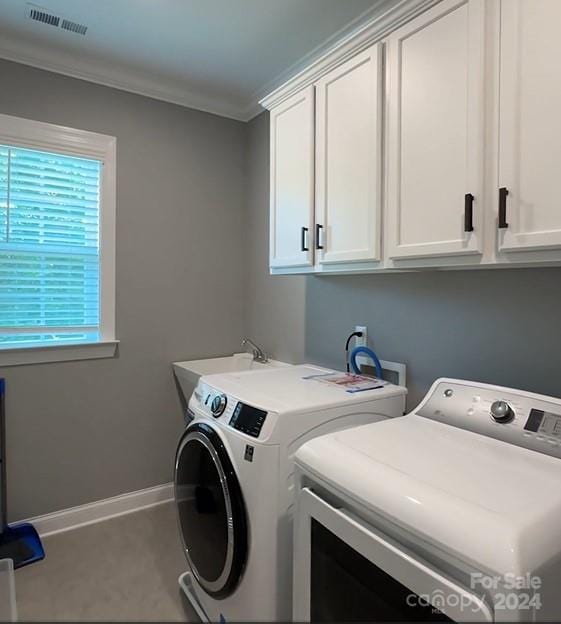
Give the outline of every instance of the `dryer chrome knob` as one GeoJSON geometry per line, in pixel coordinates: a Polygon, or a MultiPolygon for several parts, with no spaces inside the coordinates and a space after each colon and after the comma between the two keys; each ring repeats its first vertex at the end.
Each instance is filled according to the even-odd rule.
{"type": "Polygon", "coordinates": [[[215,396],[212,402],[211,407],[211,411],[214,417],[217,418],[223,413],[226,407],[227,403],[227,398],[225,394],[215,396]]]}
{"type": "Polygon", "coordinates": [[[506,423],[511,421],[514,417],[514,412],[510,406],[506,401],[499,400],[492,403],[490,410],[491,416],[496,422],[501,423],[506,423]]]}

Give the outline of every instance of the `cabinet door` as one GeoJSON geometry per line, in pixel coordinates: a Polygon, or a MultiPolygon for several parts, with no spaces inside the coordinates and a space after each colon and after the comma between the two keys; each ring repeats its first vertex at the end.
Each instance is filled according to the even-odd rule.
{"type": "Polygon", "coordinates": [[[382,96],[381,79],[382,45],[377,44],[333,70],[316,84],[316,132],[317,148],[316,173],[316,217],[317,221],[315,242],[321,264],[363,261],[375,261],[380,259],[381,192],[381,118],[382,96]]]}
{"type": "Polygon", "coordinates": [[[388,253],[392,259],[480,253],[482,240],[483,156],[484,7],[482,0],[445,0],[398,30],[388,38],[388,253]]]}
{"type": "Polygon", "coordinates": [[[313,87],[309,87],[286,101],[271,111],[270,124],[270,267],[275,268],[309,266],[313,264],[313,221],[314,199],[314,94],[313,87]]]}
{"type": "Polygon", "coordinates": [[[545,249],[561,248],[561,204],[559,186],[561,154],[561,79],[559,68],[561,53],[561,2],[557,0],[506,0],[501,3],[500,74],[499,188],[507,189],[496,198],[503,203],[503,213],[499,219],[499,246],[500,250],[545,249]]]}

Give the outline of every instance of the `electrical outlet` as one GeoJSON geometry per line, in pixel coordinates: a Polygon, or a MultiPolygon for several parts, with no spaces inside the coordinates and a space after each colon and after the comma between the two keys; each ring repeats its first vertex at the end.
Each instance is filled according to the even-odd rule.
{"type": "Polygon", "coordinates": [[[360,337],[356,337],[355,340],[355,346],[367,346],[367,326],[355,326],[355,331],[358,332],[362,332],[362,336],[360,337]]]}

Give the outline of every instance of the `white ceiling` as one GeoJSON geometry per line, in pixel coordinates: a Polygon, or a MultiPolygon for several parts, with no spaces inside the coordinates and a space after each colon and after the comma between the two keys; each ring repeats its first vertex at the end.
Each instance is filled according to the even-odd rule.
{"type": "Polygon", "coordinates": [[[246,121],[259,112],[258,100],[329,48],[336,39],[356,29],[358,25],[370,19],[387,0],[40,0],[35,4],[62,17],[88,26],[87,35],[83,36],[28,19],[30,4],[22,0],[0,0],[0,57],[13,60],[246,121]]]}

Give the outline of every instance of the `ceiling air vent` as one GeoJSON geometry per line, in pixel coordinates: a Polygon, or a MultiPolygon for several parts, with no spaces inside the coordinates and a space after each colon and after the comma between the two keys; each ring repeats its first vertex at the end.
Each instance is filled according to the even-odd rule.
{"type": "Polygon", "coordinates": [[[61,28],[81,35],[85,35],[87,31],[88,27],[82,24],[77,23],[69,20],[63,19],[61,24],[61,28]]]}
{"type": "Polygon", "coordinates": [[[36,21],[49,25],[53,26],[58,27],[60,22],[60,17],[57,16],[40,9],[31,8],[29,14],[29,18],[36,21]]]}
{"type": "Polygon", "coordinates": [[[27,14],[29,19],[39,22],[43,24],[50,25],[76,34],[85,35],[88,29],[86,25],[81,24],[62,17],[55,14],[48,9],[28,3],[27,5],[29,9],[27,14]]]}

